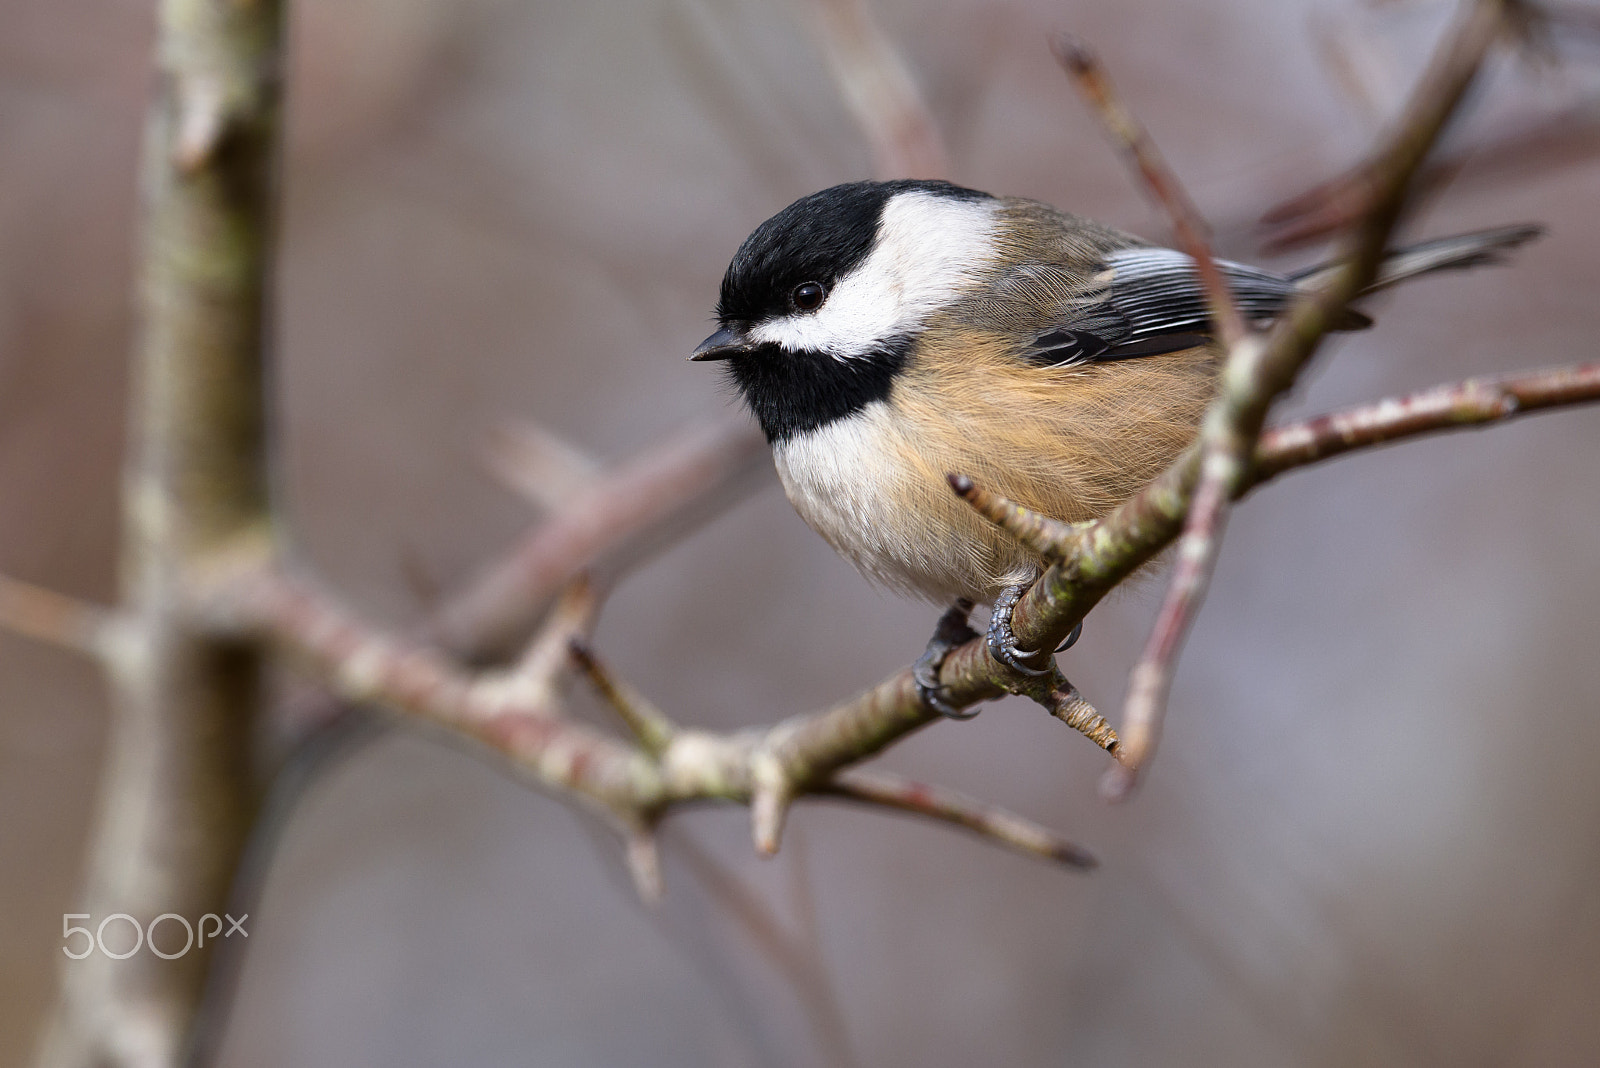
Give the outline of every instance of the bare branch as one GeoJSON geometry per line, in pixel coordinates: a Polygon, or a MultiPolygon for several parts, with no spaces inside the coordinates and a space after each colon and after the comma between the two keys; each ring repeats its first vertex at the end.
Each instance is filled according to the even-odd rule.
{"type": "MultiPolygon", "coordinates": [[[[763,730],[720,735],[678,727],[585,651],[578,655],[583,666],[641,740],[637,748],[564,719],[553,705],[517,704],[494,673],[473,677],[432,649],[384,636],[364,626],[303,581],[269,568],[232,573],[196,610],[223,621],[230,635],[251,622],[303,656],[347,699],[381,703],[454,728],[505,754],[552,790],[572,794],[601,808],[626,835],[635,835],[674,805],[711,799],[752,805],[752,834],[763,854],[777,850],[788,805],[807,794],[836,794],[861,780],[843,771],[941,717],[925,707],[910,668],[902,669],[863,694],[823,711],[793,717],[763,730]]],[[[1276,428],[1263,435],[1250,485],[1344,453],[1424,434],[1499,421],[1542,409],[1600,401],[1600,363],[1441,386],[1276,428]]],[[[1198,452],[1193,450],[1112,515],[1086,525],[1040,523],[1041,537],[1063,554],[1035,588],[1044,591],[1044,610],[1024,622],[1030,634],[1071,630],[1101,597],[1176,538],[1199,469],[1198,452]]],[[[996,664],[979,638],[950,652],[940,678],[958,708],[1011,693],[1025,694],[1120,759],[1119,736],[1064,677],[1028,678],[996,664]]],[[[1013,506],[990,494],[986,506],[1003,518],[1013,506]]]]}
{"type": "Polygon", "coordinates": [[[666,751],[678,729],[660,709],[627,683],[615,678],[586,644],[574,639],[569,643],[568,652],[578,664],[596,690],[620,716],[643,749],[655,757],[666,751]]]}
{"type": "Polygon", "coordinates": [[[588,639],[600,610],[602,597],[585,575],[580,575],[562,594],[540,631],[514,666],[502,672],[487,673],[474,685],[485,695],[522,714],[555,716],[559,713],[571,667],[570,646],[588,639]]]}
{"type": "Polygon", "coordinates": [[[624,852],[626,865],[638,896],[645,907],[653,907],[659,903],[664,893],[658,838],[653,828],[645,827],[626,834],[624,852]]]}
{"type": "Polygon", "coordinates": [[[11,577],[0,575],[0,627],[31,638],[106,660],[114,658],[121,644],[119,640],[128,625],[116,612],[11,577]]]}
{"type": "Polygon", "coordinates": [[[492,429],[484,443],[483,454],[490,470],[504,485],[518,493],[544,512],[556,512],[583,493],[603,476],[602,466],[576,447],[545,428],[531,422],[516,421],[492,429]]]}
{"type": "Polygon", "coordinates": [[[1125,796],[1155,748],[1179,650],[1204,594],[1215,564],[1229,504],[1246,487],[1257,438],[1270,405],[1288,387],[1350,301],[1376,276],[1390,235],[1405,206],[1413,177],[1474,79],[1488,50],[1504,29],[1503,0],[1478,0],[1469,4],[1410,101],[1398,127],[1367,167],[1369,203],[1360,225],[1345,242],[1340,267],[1326,287],[1296,300],[1263,343],[1253,337],[1231,345],[1219,390],[1201,426],[1201,476],[1192,497],[1169,588],[1148,643],[1131,676],[1122,729],[1121,766],[1109,772],[1103,785],[1109,797],[1125,796]]]}
{"type": "MultiPolygon", "coordinates": [[[[1400,441],[1410,437],[1482,425],[1548,409],[1600,401],[1600,365],[1586,364],[1436,386],[1405,397],[1389,398],[1267,430],[1262,435],[1249,481],[1238,494],[1285,472],[1348,452],[1400,441]]],[[[1090,524],[1039,523],[1038,542],[1052,549],[1061,561],[1050,568],[1019,605],[1013,624],[1029,643],[1058,640],[1076,626],[1109,590],[1150,561],[1178,535],[1199,470],[1198,450],[1193,448],[1147,487],[1107,516],[1090,524]]],[[[984,515],[1003,517],[1018,506],[998,495],[986,493],[984,515]]],[[[948,685],[958,678],[954,671],[940,677],[948,685]]]]}
{"type": "Polygon", "coordinates": [[[549,705],[518,704],[494,674],[474,678],[437,650],[385,635],[357,620],[308,581],[269,567],[212,592],[228,616],[244,618],[299,655],[345,700],[381,705],[451,727],[505,754],[547,787],[570,793],[601,808],[627,828],[638,825],[640,813],[652,810],[659,800],[660,783],[645,755],[593,729],[565,720],[549,705]]]}
{"type": "Polygon", "coordinates": [[[878,770],[857,769],[839,774],[817,793],[894,809],[957,825],[1018,852],[1055,861],[1080,870],[1091,870],[1099,863],[1089,851],[1046,828],[998,807],[978,801],[952,789],[920,783],[878,770]]]}
{"type": "MultiPolygon", "coordinates": [[[[97,654],[117,665],[118,714],[90,869],[88,912],[207,912],[223,903],[255,804],[246,767],[264,635],[297,652],[347,700],[377,702],[480,741],[551,790],[596,808],[624,835],[629,872],[646,903],[662,893],[656,822],[674,805],[710,800],[749,804],[757,850],[776,852],[791,802],[810,793],[892,808],[963,827],[1024,853],[1087,869],[1095,859],[1043,827],[953,791],[850,767],[937,718],[906,668],[851,701],[763,728],[723,735],[681,728],[602,666],[585,645],[601,600],[583,574],[606,580],[751,489],[768,466],[765,442],[742,420],[687,433],[612,472],[595,474],[578,455],[550,442],[499,442],[501,464],[556,515],[437,615],[427,641],[405,642],[368,626],[270,557],[261,368],[279,74],[280,4],[165,3],[161,8],[162,86],[148,151],[143,334],[126,518],[127,613],[116,614],[0,576],[0,627],[97,654]],[[634,732],[633,742],[567,719],[559,702],[574,659],[634,732]],[[450,657],[509,658],[564,589],[545,626],[510,670],[473,674],[450,657]],[[269,549],[218,578],[206,570],[235,545],[269,549]]],[[[1387,145],[1371,161],[1285,215],[1290,229],[1333,204],[1358,224],[1328,287],[1297,303],[1267,340],[1249,331],[1209,250],[1201,218],[1087,50],[1061,41],[1056,52],[1105,117],[1197,263],[1230,364],[1198,446],[1110,516],[1089,525],[1055,524],[955,476],[951,485],[979,511],[1054,562],[1019,607],[1014,626],[1023,645],[1050,649],[1100,598],[1188,527],[1169,602],[1135,677],[1123,741],[1062,675],[1032,679],[995,663],[978,639],[949,654],[939,679],[958,708],[1007,693],[1025,694],[1137,770],[1153,752],[1176,652],[1211,571],[1229,500],[1282,471],[1417,434],[1498,421],[1538,408],[1600,400],[1600,363],[1458,384],[1261,432],[1267,412],[1351,298],[1371,278],[1421,165],[1499,31],[1509,0],[1479,0],[1440,54],[1387,145]]],[[[199,953],[179,964],[90,962],[70,975],[43,1061],[66,1067],[123,1059],[175,1064],[206,960],[199,953]]],[[[944,151],[909,75],[858,0],[815,0],[837,76],[887,175],[943,173],[944,151]]]]}
{"type": "Polygon", "coordinates": [[[875,172],[879,178],[939,178],[948,174],[948,161],[939,131],[907,67],[872,15],[866,0],[808,0],[819,40],[840,93],[866,137],[873,154],[875,172]]]}
{"type": "Polygon", "coordinates": [[[1124,797],[1134,784],[1134,776],[1153,753],[1163,719],[1178,655],[1189,626],[1202,601],[1215,564],[1228,509],[1230,473],[1223,465],[1228,459],[1208,464],[1213,455],[1224,455],[1219,447],[1216,453],[1206,448],[1202,450],[1201,479],[1191,497],[1183,534],[1168,589],[1147,644],[1132,671],[1124,709],[1123,726],[1124,749],[1118,754],[1123,766],[1108,773],[1104,781],[1104,793],[1114,799],[1124,797]]]}
{"type": "Polygon", "coordinates": [[[949,474],[947,479],[952,489],[982,516],[1016,538],[1019,542],[1048,559],[1060,558],[1075,546],[1077,534],[1088,524],[1069,524],[1041,515],[977,485],[964,474],[949,474]]]}
{"type": "Polygon", "coordinates": [[[1053,38],[1052,50],[1059,63],[1066,69],[1093,107],[1153,199],[1169,214],[1181,250],[1193,259],[1206,294],[1210,318],[1224,346],[1232,349],[1250,333],[1234,298],[1211,253],[1208,226],[1141,123],[1123,103],[1093,52],[1080,40],[1065,34],[1053,38]]]}
{"type": "MultiPolygon", "coordinates": [[[[810,792],[851,793],[832,784],[834,770],[867,757],[897,736],[930,720],[908,671],[895,676],[882,691],[826,713],[783,722],[765,731],[719,736],[676,728],[646,700],[614,678],[580,644],[573,655],[638,736],[638,749],[563,718],[555,707],[517,703],[502,674],[469,675],[433,649],[386,636],[362,624],[305,581],[268,566],[253,572],[233,571],[202,592],[194,610],[227,623],[229,633],[239,634],[241,626],[256,626],[301,656],[346,700],[384,705],[457,730],[506,755],[546,787],[584,800],[605,813],[628,838],[635,878],[643,878],[647,831],[670,805],[703,800],[727,800],[750,803],[757,847],[765,854],[776,852],[786,811],[794,799],[810,792]]],[[[1040,845],[1053,839],[1025,822],[945,793],[935,793],[945,818],[1010,841],[1014,846],[1070,860],[1073,850],[1040,845]]],[[[1064,679],[1040,682],[1035,697],[1084,730],[1094,714],[1064,679]]],[[[995,667],[975,645],[966,652],[973,661],[995,667]]],[[[854,792],[867,801],[871,783],[854,792]]],[[[987,678],[977,684],[1004,691],[987,678]]],[[[648,899],[650,879],[639,884],[648,899]]],[[[902,796],[894,807],[911,806],[902,796]]]]}
{"type": "Polygon", "coordinates": [[[426,633],[450,651],[472,662],[507,656],[533,629],[553,595],[585,570],[603,583],[752,491],[770,470],[769,453],[761,434],[741,418],[689,430],[647,450],[566,503],[558,513],[532,530],[505,559],[485,569],[462,593],[448,600],[435,616],[426,633]]]}
{"type": "Polygon", "coordinates": [[[1600,362],[1513,375],[1473,379],[1363,405],[1269,429],[1262,436],[1256,454],[1252,485],[1257,485],[1286,471],[1356,450],[1424,434],[1487,425],[1548,408],[1600,401],[1600,362]]]}

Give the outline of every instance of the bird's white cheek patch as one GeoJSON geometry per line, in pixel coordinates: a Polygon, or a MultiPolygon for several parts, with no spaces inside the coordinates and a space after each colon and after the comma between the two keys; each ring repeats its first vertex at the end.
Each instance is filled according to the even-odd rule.
{"type": "Polygon", "coordinates": [[[843,360],[865,355],[890,338],[918,331],[933,312],[950,301],[953,295],[972,281],[992,263],[999,204],[991,200],[960,200],[917,191],[894,195],[885,207],[878,231],[876,247],[861,264],[837,281],[822,307],[811,313],[798,313],[756,326],[750,337],[760,343],[775,343],[790,351],[823,351],[843,360]]]}

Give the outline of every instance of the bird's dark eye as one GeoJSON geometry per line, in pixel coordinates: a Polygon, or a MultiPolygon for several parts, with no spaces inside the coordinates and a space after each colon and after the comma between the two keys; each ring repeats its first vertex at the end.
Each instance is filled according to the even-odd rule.
{"type": "Polygon", "coordinates": [[[799,311],[811,311],[821,306],[826,296],[826,289],[819,282],[807,282],[795,287],[790,296],[792,305],[799,311]]]}

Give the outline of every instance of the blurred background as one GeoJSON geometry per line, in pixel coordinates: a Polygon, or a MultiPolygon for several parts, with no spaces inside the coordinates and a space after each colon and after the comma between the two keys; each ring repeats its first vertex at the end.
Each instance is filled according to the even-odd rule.
{"type": "MultiPolygon", "coordinates": [[[[229,1066],[328,1065],[1587,1065],[1600,1062],[1600,567],[1600,411],[1576,410],[1374,452],[1294,475],[1254,496],[1233,517],[1217,579],[1183,658],[1163,750],[1141,794],[1114,808],[1095,796],[1103,754],[1029,703],[1002,702],[970,723],[942,723],[890,751],[884,765],[989,798],[1062,830],[1100,853],[1101,871],[1077,876],[926,823],[803,802],[777,860],[754,859],[744,809],[693,810],[668,821],[665,901],[652,913],[636,903],[610,835],[467,752],[399,728],[350,751],[291,811],[256,907],[221,1062],[229,1066]]],[[[298,550],[352,605],[400,629],[511,543],[535,516],[489,474],[484,443],[507,421],[532,420],[606,461],[622,460],[683,426],[724,417],[733,399],[715,373],[682,358],[706,333],[722,268],[748,230],[800,194],[872,173],[872,155],[833,82],[804,0],[595,0],[584,5],[500,0],[320,0],[292,5],[286,191],[276,324],[284,501],[298,550]]],[[[1453,5],[1346,0],[878,1],[873,10],[922,88],[960,183],[1042,199],[1159,239],[1167,234],[1048,55],[1046,34],[1067,28],[1089,39],[1217,229],[1220,252],[1289,268],[1316,252],[1263,261],[1255,221],[1268,206],[1351,163],[1402,99],[1453,5]]],[[[148,88],[153,4],[128,0],[0,0],[0,570],[89,598],[113,598],[118,470],[130,321],[135,158],[148,88]]],[[[1449,146],[1465,167],[1411,226],[1425,235],[1532,219],[1551,227],[1511,268],[1426,279],[1384,299],[1377,328],[1329,345],[1286,411],[1309,412],[1463,377],[1594,358],[1600,327],[1600,36],[1595,9],[1572,3],[1574,19],[1542,58],[1501,62],[1449,146]]],[[[613,666],[685,723],[727,730],[823,705],[874,682],[921,650],[935,610],[875,592],[802,525],[773,483],[623,583],[596,639],[613,666]]],[[[0,633],[0,1065],[24,1064],[51,994],[103,751],[106,694],[92,665],[0,633]]],[[[1116,709],[1160,590],[1150,581],[1097,610],[1063,668],[1102,711],[1116,709]]]]}

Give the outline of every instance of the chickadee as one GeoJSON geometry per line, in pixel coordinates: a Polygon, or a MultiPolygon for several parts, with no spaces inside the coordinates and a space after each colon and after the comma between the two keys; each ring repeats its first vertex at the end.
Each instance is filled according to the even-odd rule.
{"type": "MultiPolygon", "coordinates": [[[[938,180],[845,183],[800,199],[759,226],[738,249],[721,284],[717,329],[690,358],[722,361],[763,428],[788,497],[805,521],[873,581],[930,599],[957,602],[916,668],[924,699],[934,710],[956,714],[938,690],[937,671],[974,601],[994,601],[988,648],[1003,663],[1036,674],[1010,632],[1011,607],[1041,569],[1041,557],[982,518],[951,492],[946,475],[956,472],[1043,515],[1073,523],[1103,516],[1155,477],[1191,442],[1213,389],[1222,351],[1213,339],[1202,286],[1191,257],[1024,198],[994,196],[938,180]]],[[[1370,292],[1426,272],[1482,264],[1539,234],[1539,227],[1518,226],[1431,241],[1391,253],[1370,292]]],[[[1218,261],[1246,318],[1270,321],[1323,267],[1287,276],[1237,263],[1218,261]]],[[[1372,321],[1353,310],[1339,328],[1360,330],[1372,321]]]]}

